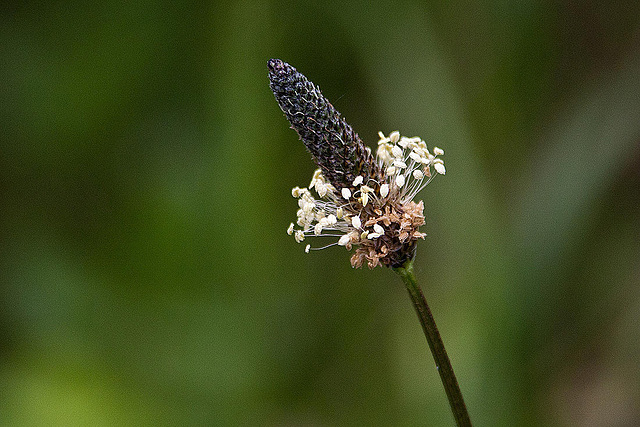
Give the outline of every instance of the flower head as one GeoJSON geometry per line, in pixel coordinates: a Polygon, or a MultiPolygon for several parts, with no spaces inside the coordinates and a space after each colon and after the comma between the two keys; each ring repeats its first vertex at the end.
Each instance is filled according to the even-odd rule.
{"type": "Polygon", "coordinates": [[[436,175],[445,173],[444,161],[437,157],[445,152],[435,146],[432,154],[420,137],[406,138],[396,131],[386,136],[380,131],[376,158],[334,108],[321,94],[318,88],[292,67],[279,60],[269,60],[269,66],[272,89],[283,111],[311,153],[318,166],[307,188],[294,187],[292,194],[298,201],[297,224],[290,224],[287,231],[299,244],[309,237],[323,237],[332,240],[319,249],[307,244],[304,250],[320,249],[335,245],[344,246],[347,250],[356,249],[351,258],[352,267],[360,267],[366,263],[371,268],[381,265],[398,268],[415,255],[416,241],[426,236],[418,230],[425,223],[422,200],[416,203],[413,199],[436,175]]]}

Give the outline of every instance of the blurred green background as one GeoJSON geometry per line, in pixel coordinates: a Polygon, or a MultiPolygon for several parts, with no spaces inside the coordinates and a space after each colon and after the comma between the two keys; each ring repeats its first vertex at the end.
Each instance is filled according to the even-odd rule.
{"type": "Polygon", "coordinates": [[[419,136],[446,151],[447,174],[424,189],[427,239],[419,245],[416,268],[446,344],[475,426],[631,426],[640,425],[640,2],[549,1],[317,2],[243,1],[235,3],[148,1],[92,1],[6,2],[0,7],[0,130],[0,424],[13,426],[130,425],[400,425],[452,425],[447,402],[417,319],[399,278],[389,269],[353,270],[342,247],[308,254],[284,232],[298,209],[290,187],[307,185],[315,166],[278,108],[268,85],[266,61],[273,56],[291,63],[315,82],[370,146],[376,143],[378,130],[419,136]]]}

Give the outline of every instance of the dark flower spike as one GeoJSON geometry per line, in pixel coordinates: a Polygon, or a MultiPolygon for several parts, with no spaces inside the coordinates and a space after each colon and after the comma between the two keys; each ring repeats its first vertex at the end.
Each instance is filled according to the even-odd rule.
{"type": "MultiPolygon", "coordinates": [[[[417,203],[412,199],[438,174],[445,174],[444,162],[438,156],[445,152],[435,146],[432,154],[420,137],[404,138],[396,130],[387,137],[380,132],[376,158],[334,108],[322,95],[316,86],[289,64],[277,59],[273,59],[268,62],[271,87],[282,110],[312,155],[319,168],[315,172],[308,188],[295,187],[291,194],[298,199],[297,226],[290,224],[288,231],[299,243],[311,236],[339,237],[337,241],[323,247],[338,245],[350,249],[354,246],[358,247],[351,258],[351,265],[358,268],[366,262],[370,268],[380,265],[398,268],[414,257],[417,240],[426,236],[417,229],[425,223],[422,200],[417,203]],[[318,198],[310,192],[313,188],[318,198]]],[[[312,249],[308,244],[305,251],[312,249]]]]}
{"type": "Polygon", "coordinates": [[[341,115],[323,95],[318,87],[290,65],[278,59],[268,60],[269,75],[271,88],[281,109],[285,114],[292,127],[297,133],[330,183],[339,189],[352,187],[351,183],[358,176],[363,176],[366,183],[370,180],[379,180],[381,173],[375,162],[370,149],[365,146],[357,134],[341,115]]]}

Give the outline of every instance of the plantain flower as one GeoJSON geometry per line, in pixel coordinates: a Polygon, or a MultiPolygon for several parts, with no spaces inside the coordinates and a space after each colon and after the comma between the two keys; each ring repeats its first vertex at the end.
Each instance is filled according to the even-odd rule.
{"type": "Polygon", "coordinates": [[[435,176],[446,172],[443,160],[438,157],[444,154],[443,150],[436,147],[430,152],[424,140],[418,137],[406,137],[395,131],[386,136],[381,131],[375,156],[315,85],[293,67],[279,59],[270,59],[268,63],[271,88],[281,109],[307,148],[318,167],[307,188],[294,187],[291,194],[298,200],[297,221],[289,225],[287,232],[300,244],[311,237],[329,239],[329,243],[319,247],[305,246],[305,251],[341,245],[348,250],[356,249],[350,260],[353,267],[361,267],[366,263],[370,269],[380,265],[398,269],[414,257],[417,240],[426,237],[419,229],[425,223],[423,201],[413,201],[417,195],[435,176]]]}

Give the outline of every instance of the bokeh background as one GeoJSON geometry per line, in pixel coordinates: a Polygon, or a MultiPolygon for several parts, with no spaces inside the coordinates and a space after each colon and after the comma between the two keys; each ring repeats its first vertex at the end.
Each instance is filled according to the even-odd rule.
{"type": "Polygon", "coordinates": [[[13,426],[128,425],[395,425],[452,425],[447,402],[413,309],[398,277],[390,270],[352,270],[342,247],[308,254],[284,232],[297,211],[290,187],[307,185],[315,166],[278,108],[268,86],[266,62],[271,56],[285,59],[314,81],[369,145],[375,145],[378,130],[419,136],[446,151],[447,173],[423,190],[428,238],[420,244],[415,266],[446,344],[473,419],[477,426],[636,426],[640,421],[640,2],[567,1],[299,2],[268,1],[210,2],[144,0],[139,2],[107,1],[4,2],[0,9],[0,267],[0,424],[13,426]]]}

